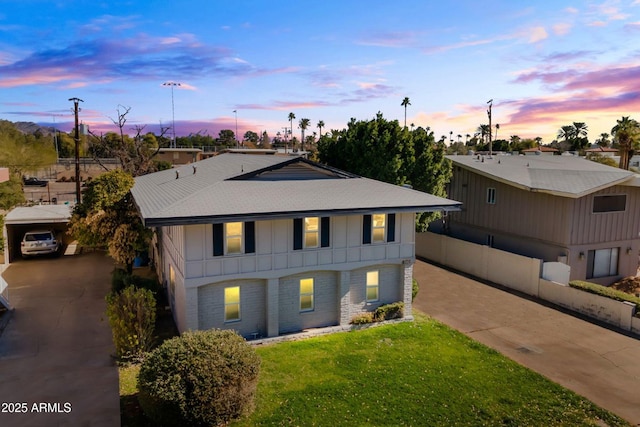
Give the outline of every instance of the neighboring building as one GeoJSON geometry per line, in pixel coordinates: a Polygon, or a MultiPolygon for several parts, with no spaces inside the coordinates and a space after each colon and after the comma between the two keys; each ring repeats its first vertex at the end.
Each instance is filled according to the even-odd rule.
{"type": "Polygon", "coordinates": [[[374,310],[382,304],[404,301],[406,317],[411,314],[412,269],[415,258],[415,212],[457,210],[460,203],[406,188],[360,177],[297,157],[222,154],[191,165],[138,177],[131,192],[145,225],[155,230],[153,254],[159,274],[168,288],[170,303],[179,330],[219,328],[234,329],[247,338],[271,337],[307,329],[348,324],[355,314],[374,310]]]}
{"type": "Polygon", "coordinates": [[[8,181],[10,178],[10,173],[8,168],[0,168],[0,183],[8,181]]]}
{"type": "Polygon", "coordinates": [[[532,155],[553,155],[558,154],[559,150],[550,147],[538,146],[540,147],[536,147],[522,150],[522,153],[527,156],[532,155]]]}
{"type": "Polygon", "coordinates": [[[597,154],[604,157],[613,157],[611,158],[618,156],[619,150],[614,148],[608,147],[596,147],[594,148],[586,149],[585,152],[587,155],[590,154],[597,154]]]}
{"type": "Polygon", "coordinates": [[[166,161],[171,163],[173,165],[182,165],[196,162],[201,160],[202,149],[198,148],[160,148],[158,154],[154,158],[154,160],[166,161]]]}
{"type": "Polygon", "coordinates": [[[453,177],[449,186],[449,197],[463,202],[463,210],[446,216],[444,231],[453,237],[548,261],[561,261],[571,266],[571,279],[580,279],[608,285],[625,276],[636,275],[640,245],[640,178],[631,172],[607,166],[578,157],[556,156],[505,156],[479,159],[474,156],[449,156],[454,166],[453,177]]]}

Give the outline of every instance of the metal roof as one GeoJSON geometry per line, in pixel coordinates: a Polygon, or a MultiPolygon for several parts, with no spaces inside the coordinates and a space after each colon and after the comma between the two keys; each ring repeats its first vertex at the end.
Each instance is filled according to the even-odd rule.
{"type": "Polygon", "coordinates": [[[635,173],[574,156],[510,156],[506,155],[498,156],[454,156],[448,156],[454,164],[500,182],[530,191],[536,191],[552,194],[563,197],[578,198],[605,188],[624,183],[633,179],[635,173]]]}
{"type": "Polygon", "coordinates": [[[223,154],[193,164],[138,177],[131,191],[146,226],[220,222],[239,219],[252,220],[275,218],[288,218],[305,215],[348,214],[393,211],[420,212],[442,210],[459,210],[460,203],[407,188],[364,178],[315,163],[299,157],[292,158],[276,156],[249,156],[238,154],[223,154]]]}
{"type": "Polygon", "coordinates": [[[66,223],[70,220],[72,212],[72,207],[69,205],[34,205],[36,206],[24,207],[17,207],[7,213],[5,220],[5,224],[11,225],[14,224],[59,223],[66,223]]]}

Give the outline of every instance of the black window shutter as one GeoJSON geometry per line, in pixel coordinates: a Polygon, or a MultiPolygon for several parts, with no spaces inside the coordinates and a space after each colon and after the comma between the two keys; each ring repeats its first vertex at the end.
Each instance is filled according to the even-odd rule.
{"type": "Polygon", "coordinates": [[[223,224],[213,224],[213,256],[222,256],[224,253],[224,229],[223,224]]]}
{"type": "Polygon", "coordinates": [[[294,227],[293,234],[294,241],[293,244],[293,249],[298,250],[302,249],[303,219],[301,218],[294,218],[293,223],[294,227]]]}
{"type": "Polygon", "coordinates": [[[363,218],[363,244],[369,244],[371,243],[372,235],[371,237],[372,229],[372,216],[370,215],[364,215],[363,218]]]}
{"type": "Polygon", "coordinates": [[[251,222],[244,222],[245,244],[245,253],[249,254],[250,253],[255,253],[255,222],[251,221],[251,222]]]}
{"type": "Polygon", "coordinates": [[[394,242],[395,240],[395,214],[392,213],[387,215],[387,242],[394,242]]]}
{"type": "Polygon", "coordinates": [[[321,217],[320,231],[321,233],[321,247],[329,247],[330,245],[330,217],[321,217]]]}

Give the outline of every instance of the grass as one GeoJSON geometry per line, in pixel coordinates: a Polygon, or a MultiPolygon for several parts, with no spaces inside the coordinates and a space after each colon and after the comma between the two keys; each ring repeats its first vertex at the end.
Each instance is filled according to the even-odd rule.
{"type": "MultiPolygon", "coordinates": [[[[262,364],[255,411],[250,417],[231,425],[237,426],[272,425],[395,425],[443,425],[546,425],[598,425],[599,419],[611,427],[629,424],[585,399],[434,320],[419,315],[416,321],[383,326],[347,333],[341,333],[300,341],[261,346],[256,349],[262,359],[262,364]]],[[[121,368],[121,396],[130,399],[137,392],[134,379],[137,375],[137,367],[121,368]]],[[[123,419],[123,426],[147,426],[143,418],[123,419]]]]}

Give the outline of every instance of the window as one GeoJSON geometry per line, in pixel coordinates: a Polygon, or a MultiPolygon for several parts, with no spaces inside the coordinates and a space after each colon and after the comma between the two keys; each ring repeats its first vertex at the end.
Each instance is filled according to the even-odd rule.
{"type": "Polygon", "coordinates": [[[379,299],[379,271],[369,271],[366,275],[366,302],[376,301],[380,300],[379,299]]]}
{"type": "Polygon", "coordinates": [[[395,242],[395,214],[391,213],[392,214],[383,214],[363,215],[363,231],[362,238],[363,244],[377,243],[382,242],[395,242]]]}
{"type": "Polygon", "coordinates": [[[373,214],[372,217],[372,230],[373,242],[385,242],[386,218],[386,214],[373,214]]]}
{"type": "Polygon", "coordinates": [[[242,232],[243,226],[241,222],[235,222],[231,223],[225,223],[225,230],[226,252],[228,254],[237,254],[242,253],[242,232]]]}
{"type": "Polygon", "coordinates": [[[310,311],[314,310],[314,278],[309,278],[305,279],[300,279],[300,311],[310,311]]]}
{"type": "Polygon", "coordinates": [[[618,275],[618,258],[619,248],[607,248],[609,249],[592,250],[588,251],[587,278],[595,278],[613,276],[618,275]]]}
{"type": "Polygon", "coordinates": [[[314,248],[318,247],[319,241],[319,217],[305,217],[304,220],[304,248],[314,248]]]}
{"type": "Polygon", "coordinates": [[[307,217],[303,218],[293,218],[293,250],[300,250],[304,248],[324,248],[330,246],[330,217],[307,217]]]}
{"type": "Polygon", "coordinates": [[[235,321],[240,320],[240,289],[239,285],[234,287],[228,287],[224,289],[225,321],[235,321]]]}
{"type": "Polygon", "coordinates": [[[626,195],[604,195],[600,196],[594,196],[593,203],[593,213],[614,212],[624,212],[626,207],[626,195]]]}
{"type": "Polygon", "coordinates": [[[487,204],[495,204],[496,202],[496,189],[494,188],[487,188],[487,204]]]}
{"type": "Polygon", "coordinates": [[[239,254],[246,254],[255,253],[255,222],[233,222],[222,224],[213,224],[213,255],[217,256],[239,254]]]}

